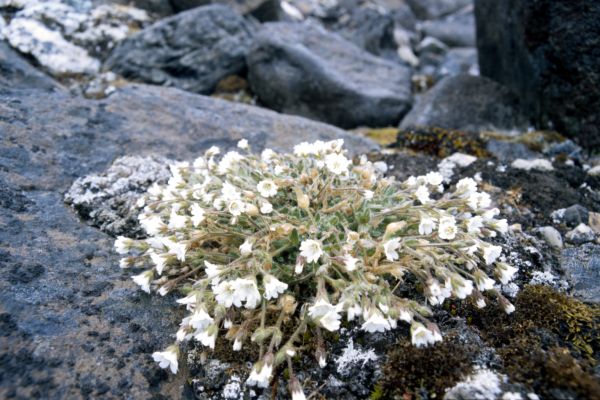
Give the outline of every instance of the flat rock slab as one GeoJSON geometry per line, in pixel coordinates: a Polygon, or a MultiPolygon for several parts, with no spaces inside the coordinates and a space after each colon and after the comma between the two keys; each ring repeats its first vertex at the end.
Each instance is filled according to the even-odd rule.
{"type": "Polygon", "coordinates": [[[297,117],[281,115],[271,111],[191,94],[175,89],[139,85],[126,88],[101,101],[86,100],[60,92],[3,89],[0,94],[0,269],[4,277],[0,282],[0,330],[3,336],[0,369],[0,397],[59,399],[100,398],[181,398],[185,374],[170,377],[153,362],[150,353],[168,344],[181,316],[173,309],[173,297],[146,296],[118,267],[118,256],[112,250],[113,238],[86,224],[63,201],[63,194],[77,177],[104,171],[118,156],[156,154],[175,159],[193,159],[201,151],[212,145],[232,148],[241,137],[247,137],[253,149],[260,150],[266,146],[284,150],[303,140],[346,138],[348,147],[358,152],[375,147],[370,141],[351,136],[336,128],[297,117]]]}
{"type": "Polygon", "coordinates": [[[528,122],[521,111],[516,97],[512,95],[508,89],[487,78],[462,74],[457,76],[445,78],[420,98],[410,112],[402,121],[399,128],[403,129],[424,126],[480,132],[485,130],[526,131],[528,122]]]}
{"type": "Polygon", "coordinates": [[[314,23],[282,23],[265,23],[257,35],[247,58],[249,72],[248,79],[252,89],[266,106],[285,113],[299,115],[329,123],[344,128],[353,128],[359,126],[387,126],[397,124],[403,115],[407,113],[411,104],[411,73],[409,67],[376,57],[352,44],[336,34],[328,32],[314,23]]]}
{"type": "Polygon", "coordinates": [[[59,89],[59,85],[51,78],[33,67],[20,55],[14,50],[4,41],[0,41],[0,70],[2,73],[0,76],[0,86],[5,87],[10,87],[22,89],[43,89],[48,90],[59,89]]]}
{"type": "Polygon", "coordinates": [[[160,85],[172,86],[193,92],[204,94],[211,93],[219,81],[228,75],[240,73],[245,67],[245,58],[252,39],[252,25],[228,7],[221,5],[208,5],[184,12],[162,20],[126,39],[117,46],[106,61],[105,67],[129,79],[160,85]]]}

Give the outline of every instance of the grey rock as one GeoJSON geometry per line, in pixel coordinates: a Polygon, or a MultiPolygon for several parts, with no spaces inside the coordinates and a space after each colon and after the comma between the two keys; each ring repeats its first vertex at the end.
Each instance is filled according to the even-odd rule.
{"type": "Polygon", "coordinates": [[[520,111],[517,100],[507,89],[489,79],[464,74],[453,77],[444,78],[428,92],[418,99],[414,107],[401,122],[400,128],[405,129],[420,126],[434,126],[449,129],[454,129],[472,131],[495,130],[526,130],[527,120],[520,111]]]}
{"type": "Polygon", "coordinates": [[[205,94],[210,93],[221,79],[229,75],[240,73],[245,67],[245,57],[252,39],[252,25],[227,7],[220,5],[209,5],[184,12],[162,20],[126,39],[117,46],[106,61],[105,67],[129,79],[150,83],[176,87],[193,92],[205,94]]]}
{"type": "Polygon", "coordinates": [[[479,75],[479,68],[476,48],[468,47],[460,47],[456,48],[450,48],[436,70],[435,75],[437,80],[447,76],[456,76],[462,74],[468,74],[476,76],[479,75]]]}
{"type": "Polygon", "coordinates": [[[542,157],[542,155],[529,149],[525,144],[511,141],[509,136],[504,140],[490,139],[486,145],[486,150],[499,160],[499,161],[509,163],[517,159],[536,159],[542,157]]]}
{"type": "Polygon", "coordinates": [[[423,20],[436,19],[455,12],[463,8],[472,4],[474,0],[405,0],[411,7],[414,13],[419,19],[423,20]]]}
{"type": "Polygon", "coordinates": [[[416,46],[416,50],[417,50],[421,56],[425,54],[445,55],[448,50],[448,46],[438,39],[431,37],[426,37],[416,46]]]}
{"type": "Polygon", "coordinates": [[[573,229],[565,234],[565,237],[567,241],[573,244],[578,245],[594,241],[595,239],[595,234],[593,230],[589,226],[582,222],[573,229]]]}
{"type": "Polygon", "coordinates": [[[475,9],[477,24],[477,36],[481,73],[507,86],[517,93],[538,126],[550,127],[572,138],[585,147],[596,150],[600,145],[600,126],[598,119],[600,104],[600,75],[598,69],[600,54],[597,39],[600,35],[600,1],[575,2],[564,0],[475,0],[475,9]]]}
{"type": "Polygon", "coordinates": [[[402,1],[389,7],[388,8],[393,17],[396,24],[404,29],[411,31],[415,31],[416,29],[417,20],[410,6],[406,2],[402,1]]]}
{"type": "Polygon", "coordinates": [[[16,52],[5,42],[0,41],[0,70],[2,73],[0,76],[0,87],[8,87],[24,89],[42,89],[47,90],[60,89],[60,85],[47,75],[39,71],[20,55],[16,52]]]}
{"type": "Polygon", "coordinates": [[[136,156],[126,156],[118,158],[106,171],[99,174],[91,174],[77,179],[65,195],[65,202],[75,208],[84,219],[90,220],[92,225],[113,236],[124,235],[131,237],[140,237],[144,234],[140,229],[137,218],[142,209],[135,204],[140,195],[146,192],[153,183],[165,184],[171,176],[168,165],[174,161],[157,156],[140,157],[136,156]]]}
{"type": "Polygon", "coordinates": [[[262,27],[247,58],[249,72],[248,77],[251,88],[263,104],[278,111],[324,121],[343,128],[351,128],[363,125],[370,126],[385,126],[396,124],[409,109],[411,102],[410,81],[411,77],[410,68],[373,56],[337,35],[326,31],[315,24],[269,23],[262,27]]]}
{"type": "Polygon", "coordinates": [[[473,47],[476,45],[475,34],[475,20],[473,12],[462,13],[454,14],[440,20],[426,21],[422,24],[421,28],[424,34],[428,36],[434,37],[440,40],[450,47],[473,47]]]}
{"type": "Polygon", "coordinates": [[[568,156],[569,158],[576,159],[580,160],[582,155],[582,148],[576,144],[571,140],[566,140],[559,143],[553,143],[542,151],[544,154],[550,156],[557,156],[562,154],[568,156]]]}
{"type": "Polygon", "coordinates": [[[582,223],[586,224],[589,219],[589,213],[588,209],[578,204],[575,204],[565,209],[562,218],[566,225],[570,227],[575,227],[582,223]]]}
{"type": "MultiPolygon", "coordinates": [[[[0,328],[6,348],[2,355],[0,393],[15,392],[17,397],[30,398],[33,392],[46,399],[115,397],[120,398],[184,397],[180,388],[187,384],[185,374],[169,377],[150,357],[151,353],[172,343],[172,335],[183,315],[174,305],[174,297],[146,296],[119,268],[112,237],[84,223],[62,199],[76,178],[96,173],[101,191],[116,193],[122,198],[129,185],[115,176],[101,175],[118,157],[129,155],[142,157],[157,154],[171,158],[192,160],[201,151],[213,145],[232,149],[241,137],[247,137],[253,149],[260,151],[266,146],[286,151],[298,141],[343,138],[354,153],[370,150],[374,143],[350,135],[336,128],[297,117],[281,115],[271,111],[192,94],[177,89],[139,85],[120,89],[108,98],[98,101],[73,97],[63,91],[1,89],[0,94],[0,133],[9,140],[0,141],[0,264],[5,278],[0,281],[2,297],[0,328]]],[[[133,181],[135,192],[145,183],[142,175],[133,181]]]]}
{"type": "Polygon", "coordinates": [[[585,301],[593,303],[600,303],[600,246],[595,244],[585,244],[579,247],[568,248],[563,250],[560,258],[561,266],[573,288],[573,294],[585,301]]]}
{"type": "Polygon", "coordinates": [[[551,226],[546,226],[538,228],[538,230],[544,240],[551,246],[558,249],[563,248],[563,242],[561,234],[558,230],[551,226]]]}

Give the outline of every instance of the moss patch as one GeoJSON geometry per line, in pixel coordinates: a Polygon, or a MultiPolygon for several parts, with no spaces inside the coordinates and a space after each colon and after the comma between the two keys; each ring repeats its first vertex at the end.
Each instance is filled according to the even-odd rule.
{"type": "Polygon", "coordinates": [[[491,155],[487,152],[485,143],[478,135],[462,131],[450,130],[432,127],[425,127],[406,130],[401,130],[398,135],[398,139],[397,143],[399,147],[405,147],[417,151],[443,158],[451,155],[456,152],[460,152],[470,154],[479,157],[488,157],[491,155]]]}
{"type": "Polygon", "coordinates": [[[450,334],[445,337],[443,342],[427,348],[415,348],[408,339],[404,338],[393,349],[389,354],[389,358],[383,369],[383,378],[376,387],[371,397],[376,399],[389,398],[442,398],[446,388],[451,387],[471,371],[474,358],[478,350],[472,346],[462,344],[456,334],[450,334]]]}
{"type": "Polygon", "coordinates": [[[484,309],[480,310],[471,305],[462,306],[458,313],[466,316],[469,323],[477,327],[483,340],[495,348],[503,363],[504,371],[513,382],[521,383],[533,390],[543,398],[554,398],[558,397],[571,398],[600,399],[600,383],[593,373],[593,368],[596,364],[600,345],[597,329],[600,318],[600,308],[587,305],[545,286],[534,285],[525,287],[519,294],[515,302],[516,311],[511,315],[506,315],[493,303],[484,309]]]}

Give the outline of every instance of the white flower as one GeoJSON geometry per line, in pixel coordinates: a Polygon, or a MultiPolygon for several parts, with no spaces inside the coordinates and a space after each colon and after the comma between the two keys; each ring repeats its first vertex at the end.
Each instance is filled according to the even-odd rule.
{"type": "Polygon", "coordinates": [[[221,188],[221,192],[223,200],[238,200],[242,197],[241,196],[237,188],[233,185],[228,182],[225,182],[221,188]]]}
{"type": "Polygon", "coordinates": [[[362,324],[361,329],[371,333],[376,332],[384,332],[387,330],[391,329],[389,321],[385,318],[383,316],[378,310],[374,309],[369,313],[369,318],[362,324]]]}
{"type": "Polygon", "coordinates": [[[249,148],[249,144],[247,140],[246,139],[242,139],[237,143],[237,147],[245,150],[249,148]]]}
{"type": "Polygon", "coordinates": [[[127,254],[133,243],[133,241],[132,240],[123,236],[118,236],[116,240],[115,239],[114,247],[117,253],[120,254],[127,254]]]}
{"type": "Polygon", "coordinates": [[[189,325],[195,328],[198,332],[204,331],[213,323],[214,319],[203,309],[199,307],[192,315],[189,321],[189,325]]]}
{"type": "Polygon", "coordinates": [[[198,227],[202,221],[204,221],[205,217],[205,213],[204,209],[200,207],[197,203],[193,203],[191,207],[191,212],[192,216],[191,220],[194,227],[198,227]]]}
{"type": "Polygon", "coordinates": [[[500,212],[497,207],[492,209],[488,210],[483,213],[482,216],[484,220],[485,221],[489,221],[493,220],[495,216],[497,216],[500,212]]]}
{"type": "Polygon", "coordinates": [[[299,144],[294,146],[294,154],[301,157],[316,153],[316,147],[312,144],[310,144],[306,142],[303,142],[299,144]]]}
{"type": "Polygon", "coordinates": [[[235,280],[234,304],[238,307],[240,307],[241,301],[245,301],[245,307],[249,309],[254,309],[258,304],[260,300],[260,294],[258,290],[256,282],[254,279],[249,279],[239,278],[235,280]]]}
{"type": "Polygon", "coordinates": [[[282,282],[270,274],[266,274],[263,281],[264,285],[265,293],[265,297],[267,300],[276,298],[288,288],[288,284],[282,282]]]}
{"type": "Polygon", "coordinates": [[[273,211],[273,207],[271,203],[267,202],[264,202],[261,204],[260,211],[263,214],[269,214],[273,211]]]}
{"type": "Polygon", "coordinates": [[[178,215],[174,208],[170,215],[168,227],[175,230],[184,228],[186,226],[187,220],[188,219],[186,216],[178,215]]]}
{"type": "Polygon", "coordinates": [[[415,195],[420,202],[421,204],[425,204],[429,202],[430,201],[429,192],[429,191],[425,185],[420,185],[415,192],[415,195]]]}
{"type": "Polygon", "coordinates": [[[344,174],[344,173],[348,172],[348,167],[351,163],[351,160],[348,160],[343,154],[333,154],[328,154],[325,158],[325,164],[329,170],[331,172],[336,175],[344,174]]]}
{"type": "MultiPolygon", "coordinates": [[[[302,389],[299,384],[297,386],[293,387],[292,391],[291,389],[292,395],[292,400],[306,400],[306,397],[302,389]]],[[[283,2],[282,5],[284,4],[283,2]]]]}
{"type": "Polygon", "coordinates": [[[156,215],[150,216],[145,216],[144,214],[140,214],[139,218],[140,224],[145,231],[151,236],[155,236],[159,235],[162,230],[166,228],[166,226],[163,222],[160,217],[156,215]]]}
{"type": "Polygon", "coordinates": [[[486,305],[486,303],[484,299],[482,298],[478,298],[476,302],[476,306],[481,309],[482,307],[483,309],[486,305]]]}
{"type": "Polygon", "coordinates": [[[277,190],[278,188],[274,181],[270,180],[271,179],[267,179],[259,182],[256,187],[261,196],[268,198],[276,195],[277,194],[277,190]]]}
{"type": "MultiPolygon", "coordinates": [[[[228,308],[234,304],[234,296],[236,289],[235,281],[223,281],[213,288],[213,292],[215,295],[215,299],[219,304],[224,306],[228,308]]],[[[236,306],[241,308],[241,301],[236,306]]]]}
{"type": "Polygon", "coordinates": [[[383,244],[385,254],[388,261],[394,261],[399,259],[399,255],[397,251],[396,251],[400,246],[400,239],[398,238],[394,238],[388,241],[383,244]]]}
{"type": "Polygon", "coordinates": [[[127,268],[131,266],[131,261],[130,257],[125,257],[127,258],[121,258],[119,261],[119,267],[123,269],[127,268]]]}
{"type": "Polygon", "coordinates": [[[504,393],[501,399],[502,400],[522,400],[522,397],[520,393],[516,392],[508,392],[504,393]]]}
{"type": "Polygon", "coordinates": [[[373,199],[374,195],[374,192],[370,190],[364,190],[361,192],[365,200],[369,200],[373,199]]]}
{"type": "Polygon", "coordinates": [[[502,219],[498,220],[495,220],[490,222],[491,227],[500,233],[505,235],[508,231],[508,224],[506,219],[502,219]]]}
{"type": "Polygon", "coordinates": [[[247,256],[251,254],[252,252],[252,243],[249,241],[247,240],[239,247],[240,253],[243,256],[247,256]]]}
{"type": "Polygon", "coordinates": [[[502,251],[502,247],[493,245],[487,245],[483,247],[483,256],[485,261],[487,265],[489,265],[496,261],[497,258],[501,256],[502,251]]]}
{"type": "Polygon", "coordinates": [[[438,172],[429,172],[429,173],[425,175],[425,179],[428,184],[434,186],[439,186],[443,181],[443,176],[438,172]]]}
{"type": "Polygon", "coordinates": [[[448,240],[453,240],[457,234],[457,230],[455,218],[450,216],[451,217],[444,217],[440,218],[438,231],[438,235],[441,239],[448,240]]]}
{"type": "Polygon", "coordinates": [[[518,270],[518,269],[514,267],[504,263],[499,263],[497,264],[496,273],[497,275],[502,284],[506,285],[507,284],[511,281],[518,270]]]}
{"type": "Polygon", "coordinates": [[[244,157],[235,151],[231,151],[226,153],[221,160],[218,165],[217,170],[218,174],[222,175],[227,173],[231,171],[234,166],[241,160],[244,158],[244,157]]]}
{"type": "Polygon", "coordinates": [[[481,209],[485,209],[491,206],[491,198],[489,194],[484,192],[478,194],[478,207],[481,209]]]}
{"type": "Polygon", "coordinates": [[[345,255],[343,258],[344,262],[344,266],[347,272],[351,272],[355,270],[356,270],[356,265],[359,260],[359,259],[354,257],[350,255],[345,255]]]}
{"type": "Polygon", "coordinates": [[[338,313],[338,308],[330,304],[327,300],[321,298],[316,301],[314,305],[309,308],[309,315],[313,320],[317,321],[321,326],[330,331],[335,331],[339,329],[341,316],[338,313]]]}
{"type": "Polygon", "coordinates": [[[413,345],[419,348],[427,346],[441,340],[441,335],[428,329],[422,324],[418,322],[413,322],[411,325],[411,341],[413,345]]]}
{"type": "Polygon", "coordinates": [[[271,162],[276,155],[276,153],[271,149],[266,148],[261,154],[261,158],[264,162],[269,163],[271,162]]]}
{"type": "Polygon", "coordinates": [[[169,368],[173,374],[176,374],[178,369],[178,356],[176,352],[172,350],[167,350],[163,352],[153,352],[152,356],[155,362],[159,363],[159,367],[164,369],[169,368]]]}
{"type": "Polygon", "coordinates": [[[272,371],[272,365],[267,363],[262,363],[262,365],[259,364],[254,366],[248,379],[247,380],[247,384],[250,386],[257,386],[263,388],[268,387],[271,377],[272,371]]]}
{"type": "Polygon", "coordinates": [[[454,285],[453,284],[454,291],[454,293],[458,299],[464,299],[472,293],[474,288],[473,283],[471,280],[467,280],[459,279],[461,280],[454,285]]]}
{"type": "Polygon", "coordinates": [[[229,202],[228,207],[228,211],[234,216],[239,216],[245,211],[246,207],[245,203],[240,200],[233,200],[229,202]]]}
{"type": "Polygon", "coordinates": [[[171,254],[175,255],[177,259],[181,261],[185,261],[185,256],[187,251],[187,247],[186,243],[178,243],[166,238],[162,238],[164,239],[161,239],[163,243],[169,250],[169,254],[171,254]]]}
{"type": "Polygon", "coordinates": [[[470,194],[476,192],[477,190],[477,182],[471,178],[464,178],[460,180],[459,181],[456,186],[456,191],[462,193],[466,194],[470,194]]]}
{"type": "Polygon", "coordinates": [[[362,313],[362,309],[359,304],[355,303],[347,309],[347,317],[348,321],[353,321],[356,316],[360,316],[362,313]]]}
{"type": "Polygon", "coordinates": [[[208,157],[212,157],[219,154],[220,152],[220,151],[219,147],[215,146],[213,146],[206,151],[206,156],[208,157]]]}
{"type": "Polygon", "coordinates": [[[324,355],[320,355],[318,359],[318,363],[321,369],[322,368],[326,368],[324,367],[328,364],[327,363],[326,359],[324,355]]]}
{"type": "Polygon", "coordinates": [[[503,308],[506,314],[510,314],[515,311],[515,308],[513,304],[509,303],[503,307],[503,308]]]}
{"type": "Polygon", "coordinates": [[[195,309],[194,308],[197,302],[197,298],[195,293],[193,293],[183,298],[177,300],[175,301],[179,304],[186,305],[186,309],[189,310],[195,309]]]}
{"type": "Polygon", "coordinates": [[[226,329],[230,329],[233,325],[233,323],[231,319],[230,318],[226,318],[223,323],[223,328],[226,329]]]}
{"type": "Polygon", "coordinates": [[[308,239],[301,242],[300,248],[301,252],[300,255],[306,259],[308,263],[317,262],[322,255],[323,255],[323,251],[320,242],[312,239],[308,239]]]}
{"type": "Polygon", "coordinates": [[[420,235],[430,235],[436,227],[436,223],[435,219],[427,217],[422,217],[419,225],[418,230],[420,235]]]}
{"type": "Polygon", "coordinates": [[[413,319],[413,316],[411,312],[403,308],[400,311],[399,319],[408,323],[411,323],[413,319]]]}
{"type": "Polygon", "coordinates": [[[140,286],[140,288],[144,291],[148,293],[150,293],[150,284],[153,277],[152,271],[147,271],[137,275],[133,276],[132,278],[135,283],[140,286]]]}
{"type": "Polygon", "coordinates": [[[199,332],[194,335],[195,339],[201,342],[203,346],[209,347],[214,350],[218,331],[215,325],[211,325],[211,326],[204,330],[199,332]]]}
{"type": "Polygon", "coordinates": [[[241,340],[237,338],[234,341],[233,347],[233,351],[240,351],[242,348],[242,344],[243,344],[241,340]]]}
{"type": "Polygon", "coordinates": [[[205,271],[204,271],[207,275],[208,279],[212,279],[218,276],[221,272],[220,266],[217,265],[205,260],[204,262],[205,266],[205,271]]]}
{"type": "Polygon", "coordinates": [[[483,220],[481,216],[472,216],[467,222],[467,229],[468,233],[475,234],[480,234],[481,230],[483,226],[483,220]]]}
{"type": "Polygon", "coordinates": [[[475,274],[475,282],[477,287],[479,291],[484,291],[493,289],[494,287],[495,282],[482,272],[478,270],[475,274]]]}
{"type": "Polygon", "coordinates": [[[153,252],[150,255],[152,262],[155,264],[157,273],[161,275],[163,271],[166,264],[166,257],[168,257],[164,254],[157,254],[153,252]]]}

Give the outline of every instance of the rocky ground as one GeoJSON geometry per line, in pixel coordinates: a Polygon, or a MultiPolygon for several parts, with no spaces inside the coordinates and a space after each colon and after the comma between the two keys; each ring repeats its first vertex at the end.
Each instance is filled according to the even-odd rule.
{"type": "MultiPolygon", "coordinates": [[[[338,336],[329,337],[329,363],[321,370],[310,356],[298,360],[298,376],[313,398],[374,399],[600,399],[600,371],[598,367],[600,304],[600,159],[594,154],[598,123],[587,111],[594,104],[597,74],[586,74],[598,54],[587,38],[579,45],[589,56],[581,63],[560,68],[569,40],[553,41],[546,51],[556,74],[575,69],[578,82],[547,77],[525,84],[522,77],[546,64],[539,53],[521,43],[521,76],[486,59],[482,63],[488,77],[480,76],[478,54],[502,54],[507,48],[481,41],[494,33],[475,37],[475,26],[496,7],[487,1],[455,0],[284,1],[258,0],[248,2],[177,0],[93,1],[46,1],[0,0],[0,267],[5,278],[0,281],[0,398],[184,398],[189,399],[288,398],[283,376],[267,391],[246,388],[251,354],[233,354],[222,345],[210,354],[194,348],[177,376],[170,376],[152,361],[150,354],[168,344],[181,316],[171,295],[163,297],[145,295],[120,269],[112,245],[115,235],[140,235],[134,202],[152,183],[166,180],[165,160],[190,160],[213,144],[230,149],[243,137],[256,149],[288,150],[297,142],[342,138],[353,155],[366,154],[389,165],[388,174],[400,179],[437,170],[445,176],[448,187],[464,176],[476,177],[512,225],[509,236],[498,241],[508,249],[507,260],[520,269],[515,282],[500,288],[517,308],[507,317],[494,304],[480,311],[469,302],[446,302],[435,315],[445,337],[444,343],[418,351],[409,344],[407,326],[382,334],[367,334],[348,323],[338,336]],[[522,96],[544,87],[545,78],[553,83],[549,106],[560,111],[553,116],[536,96],[522,96]],[[582,95],[591,99],[575,111],[556,103],[557,96],[577,90],[576,104],[583,104],[582,95]]],[[[561,16],[571,10],[567,5],[528,9],[524,16],[514,9],[515,19],[539,15],[553,20],[547,34],[558,35],[561,16]]],[[[597,22],[588,21],[579,28],[567,23],[567,31],[598,29],[597,22]]],[[[586,15],[598,15],[597,5],[589,3],[586,15]]]]}

